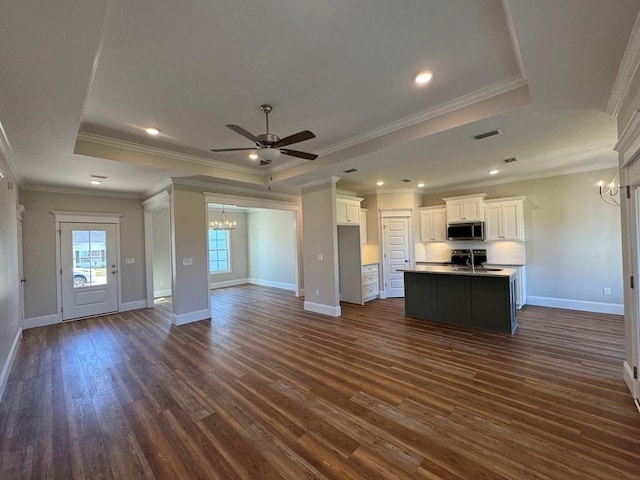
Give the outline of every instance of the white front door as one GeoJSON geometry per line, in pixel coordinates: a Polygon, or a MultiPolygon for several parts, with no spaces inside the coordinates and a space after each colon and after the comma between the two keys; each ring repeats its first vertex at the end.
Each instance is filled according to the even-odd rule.
{"type": "Polygon", "coordinates": [[[384,288],[386,297],[404,297],[404,274],[400,270],[409,266],[409,218],[405,217],[389,217],[383,219],[383,248],[384,288]]]}
{"type": "Polygon", "coordinates": [[[61,270],[60,274],[62,305],[62,319],[66,320],[114,312],[118,310],[117,232],[116,224],[60,223],[60,254],[61,270]]]}

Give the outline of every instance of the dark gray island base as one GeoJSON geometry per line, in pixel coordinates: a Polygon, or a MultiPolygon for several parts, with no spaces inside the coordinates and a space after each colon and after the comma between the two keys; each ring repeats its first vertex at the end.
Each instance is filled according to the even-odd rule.
{"type": "Polygon", "coordinates": [[[438,267],[418,266],[413,269],[404,271],[405,299],[405,314],[414,317],[461,326],[466,326],[513,334],[517,327],[515,301],[514,270],[506,269],[498,271],[456,271],[449,267],[438,267]]]}

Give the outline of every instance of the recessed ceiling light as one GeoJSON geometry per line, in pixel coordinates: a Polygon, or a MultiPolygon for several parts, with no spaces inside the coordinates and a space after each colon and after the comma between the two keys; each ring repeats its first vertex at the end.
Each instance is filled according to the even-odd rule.
{"type": "Polygon", "coordinates": [[[419,183],[416,185],[420,188],[424,187],[426,185],[423,183],[419,183]]]}
{"type": "Polygon", "coordinates": [[[100,180],[91,179],[89,183],[93,184],[94,185],[98,185],[102,183],[100,180]]]}
{"type": "Polygon", "coordinates": [[[250,155],[249,153],[249,158],[252,160],[256,160],[258,159],[258,155],[255,153],[251,153],[250,155]]]}
{"type": "Polygon", "coordinates": [[[384,183],[383,181],[377,181],[376,184],[377,186],[381,186],[385,184],[384,183]]]}
{"type": "Polygon", "coordinates": [[[498,171],[500,170],[494,169],[487,172],[491,175],[496,175],[496,174],[500,172],[498,171]]]}
{"type": "Polygon", "coordinates": [[[4,174],[0,171],[0,179],[3,179],[4,178],[4,174]]]}
{"type": "Polygon", "coordinates": [[[425,70],[420,72],[415,76],[414,80],[416,84],[420,85],[424,85],[430,82],[433,76],[433,72],[428,70],[425,70]]]}
{"type": "Polygon", "coordinates": [[[160,130],[154,127],[146,127],[145,130],[146,133],[150,135],[155,136],[159,134],[160,132],[160,130]]]}

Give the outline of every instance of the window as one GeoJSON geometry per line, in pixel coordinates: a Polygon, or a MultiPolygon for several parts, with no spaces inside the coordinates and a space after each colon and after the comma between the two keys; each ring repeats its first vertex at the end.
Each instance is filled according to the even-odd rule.
{"type": "Polygon", "coordinates": [[[226,273],[231,271],[230,264],[230,252],[229,241],[230,231],[218,230],[208,229],[209,247],[209,251],[210,273],[226,273]]]}

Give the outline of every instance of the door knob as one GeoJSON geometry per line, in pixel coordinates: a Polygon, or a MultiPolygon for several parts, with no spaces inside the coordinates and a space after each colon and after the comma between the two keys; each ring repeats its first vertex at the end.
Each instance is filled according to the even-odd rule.
{"type": "Polygon", "coordinates": [[[118,272],[116,270],[111,270],[113,271],[110,273],[115,274],[118,272]]]}

